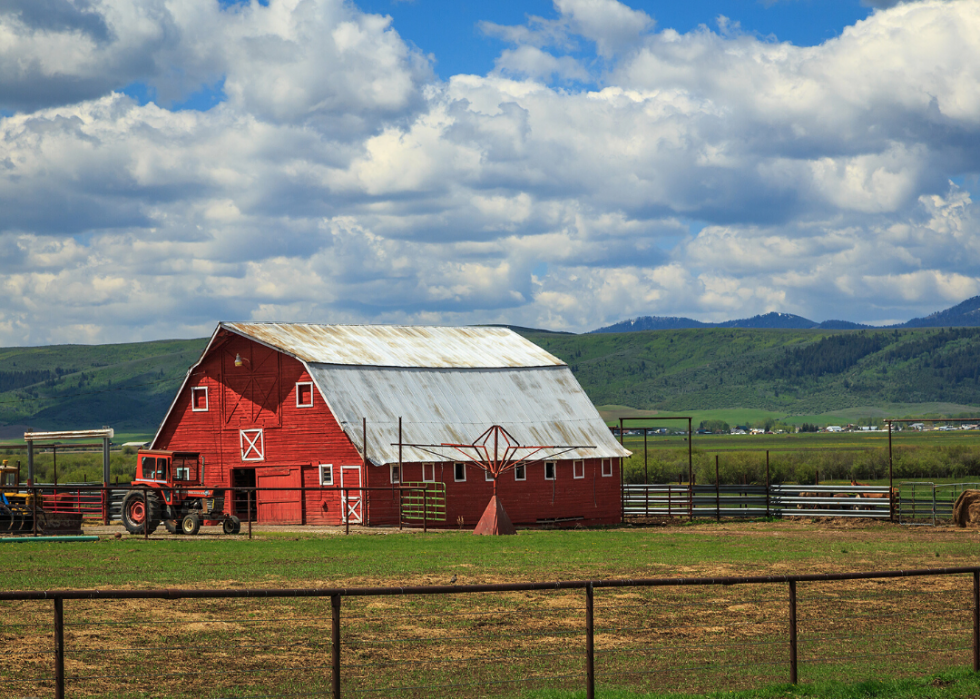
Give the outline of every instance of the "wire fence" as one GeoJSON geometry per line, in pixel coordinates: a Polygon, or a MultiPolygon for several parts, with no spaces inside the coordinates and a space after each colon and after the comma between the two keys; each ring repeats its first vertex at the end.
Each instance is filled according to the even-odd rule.
{"type": "Polygon", "coordinates": [[[583,690],[592,699],[597,688],[692,692],[745,689],[783,682],[916,676],[964,665],[980,670],[980,567],[797,576],[576,581],[501,584],[319,589],[128,590],[0,592],[0,633],[6,650],[0,674],[6,697],[141,697],[237,699],[326,696],[338,697],[511,696],[533,688],[583,690]]]}

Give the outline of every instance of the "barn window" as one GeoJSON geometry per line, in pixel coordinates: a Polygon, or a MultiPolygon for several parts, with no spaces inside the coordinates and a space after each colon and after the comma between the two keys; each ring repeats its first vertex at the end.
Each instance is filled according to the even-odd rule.
{"type": "Polygon", "coordinates": [[[319,466],[320,486],[334,486],[333,477],[333,469],[332,464],[320,464],[319,466]]]}
{"type": "Polygon", "coordinates": [[[264,441],[262,429],[249,429],[240,431],[240,437],[241,455],[242,461],[264,461],[264,441]]]}
{"type": "Polygon", "coordinates": [[[556,480],[556,462],[549,461],[544,463],[544,472],[545,480],[556,480]]]}
{"type": "Polygon", "coordinates": [[[400,465],[391,464],[390,467],[390,482],[393,484],[400,484],[400,465]]]}
{"type": "Polygon", "coordinates": [[[194,387],[191,389],[192,397],[191,403],[192,405],[192,411],[199,412],[204,412],[208,411],[208,387],[194,387]]]}
{"type": "Polygon", "coordinates": [[[435,464],[431,463],[422,463],[422,478],[423,482],[435,482],[435,464]]]}
{"type": "Polygon", "coordinates": [[[610,459],[603,459],[601,463],[601,472],[603,477],[610,477],[613,475],[612,460],[610,459]]]}
{"type": "Polygon", "coordinates": [[[584,460],[573,460],[573,478],[578,479],[583,479],[585,476],[585,467],[584,460]]]}
{"type": "Polygon", "coordinates": [[[466,464],[458,462],[454,464],[454,480],[457,482],[466,482],[466,464]]]}
{"type": "Polygon", "coordinates": [[[526,464],[521,464],[516,466],[514,470],[515,481],[522,481],[526,480],[526,464]]]}
{"type": "Polygon", "coordinates": [[[493,475],[489,470],[485,470],[484,473],[485,477],[485,481],[493,481],[494,479],[493,475]]]}
{"type": "Polygon", "coordinates": [[[296,383],[296,405],[298,408],[307,407],[313,407],[313,386],[312,382],[296,383]]]}

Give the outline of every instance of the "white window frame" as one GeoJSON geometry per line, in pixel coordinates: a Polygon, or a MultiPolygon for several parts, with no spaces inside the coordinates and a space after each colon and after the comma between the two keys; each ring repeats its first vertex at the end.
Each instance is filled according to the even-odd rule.
{"type": "Polygon", "coordinates": [[[484,470],[485,481],[490,482],[494,480],[492,473],[488,470],[484,470]]]}
{"type": "Polygon", "coordinates": [[[313,382],[297,382],[295,391],[296,395],[296,408],[310,408],[314,407],[314,397],[313,382]],[[303,386],[309,387],[309,403],[300,403],[300,387],[303,386]]]}
{"type": "Polygon", "coordinates": [[[209,403],[208,386],[196,386],[191,388],[191,407],[193,412],[208,412],[209,408],[209,403]],[[203,390],[204,394],[204,407],[202,408],[195,407],[196,401],[196,393],[203,390]]]}
{"type": "Polygon", "coordinates": [[[612,464],[612,459],[601,459],[601,473],[602,477],[611,477],[614,470],[612,464]]]}
{"type": "Polygon", "coordinates": [[[320,486],[334,486],[333,469],[333,464],[319,464],[319,480],[320,486]],[[325,474],[329,474],[327,478],[324,478],[325,474]]]}
{"type": "Polygon", "coordinates": [[[527,467],[526,464],[520,464],[514,467],[514,475],[515,481],[526,481],[526,471],[527,467]]]}
{"type": "Polygon", "coordinates": [[[585,479],[585,460],[573,460],[573,479],[585,479]]]}
{"type": "Polygon", "coordinates": [[[466,482],[466,471],[467,471],[465,462],[454,462],[454,482],[466,482]],[[461,473],[462,477],[459,477],[461,473]]]}
{"type": "Polygon", "coordinates": [[[545,461],[544,464],[544,478],[549,481],[556,480],[557,476],[557,462],[553,461],[545,461]],[[549,465],[551,468],[552,475],[550,478],[548,475],[549,465]]]}
{"type": "Polygon", "coordinates": [[[435,482],[435,463],[422,463],[422,482],[426,483],[430,483],[435,482]],[[427,467],[431,470],[430,477],[427,478],[426,475],[427,467]]]}
{"type": "Polygon", "coordinates": [[[254,429],[247,429],[240,430],[240,436],[241,458],[242,462],[257,462],[265,460],[264,449],[264,431],[261,427],[254,429]],[[248,437],[250,434],[254,434],[255,438],[248,437]]]}
{"type": "Polygon", "coordinates": [[[399,470],[400,468],[398,464],[390,464],[390,472],[389,472],[391,484],[401,484],[401,475],[399,470]]]}

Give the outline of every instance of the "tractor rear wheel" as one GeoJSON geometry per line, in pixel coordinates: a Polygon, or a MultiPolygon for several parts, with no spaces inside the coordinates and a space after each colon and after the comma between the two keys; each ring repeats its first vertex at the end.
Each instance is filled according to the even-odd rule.
{"type": "Polygon", "coordinates": [[[146,492],[144,501],[144,491],[138,490],[131,490],[125,495],[122,503],[121,514],[122,523],[128,532],[132,534],[152,534],[160,524],[162,507],[159,497],[153,492],[146,492]]]}
{"type": "Polygon", "coordinates": [[[191,535],[196,535],[200,529],[201,523],[199,516],[197,514],[191,513],[184,517],[181,522],[181,528],[184,534],[191,535]]]}
{"type": "Polygon", "coordinates": [[[240,519],[232,515],[225,519],[223,523],[223,532],[226,534],[232,535],[240,533],[241,527],[241,523],[240,519]]]}

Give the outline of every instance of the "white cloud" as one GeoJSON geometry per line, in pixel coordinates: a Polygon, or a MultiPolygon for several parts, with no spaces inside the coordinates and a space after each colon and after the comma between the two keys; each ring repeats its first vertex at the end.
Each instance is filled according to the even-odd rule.
{"type": "Polygon", "coordinates": [[[151,2],[45,0],[53,10],[45,16],[12,2],[0,17],[0,95],[22,112],[0,120],[0,344],[111,340],[206,334],[217,319],[254,318],[332,322],[499,322],[583,331],[638,314],[683,315],[718,321],[772,310],[866,321],[925,314],[980,291],[980,241],[976,203],[948,179],[980,170],[980,6],[967,0],[931,0],[879,10],[832,41],[807,49],[738,34],[653,32],[652,18],[617,2],[559,1],[557,20],[531,19],[523,28],[488,28],[514,42],[488,76],[462,75],[434,83],[425,59],[402,41],[389,21],[337,0],[290,0],[220,9],[214,1],[162,0],[151,2]],[[137,79],[174,98],[221,79],[228,100],[204,113],[140,104],[114,91],[137,79]],[[582,42],[596,45],[595,63],[580,54],[582,42]],[[35,98],[22,88],[32,80],[40,86],[35,98]],[[598,80],[589,90],[568,86],[598,80]]]}

